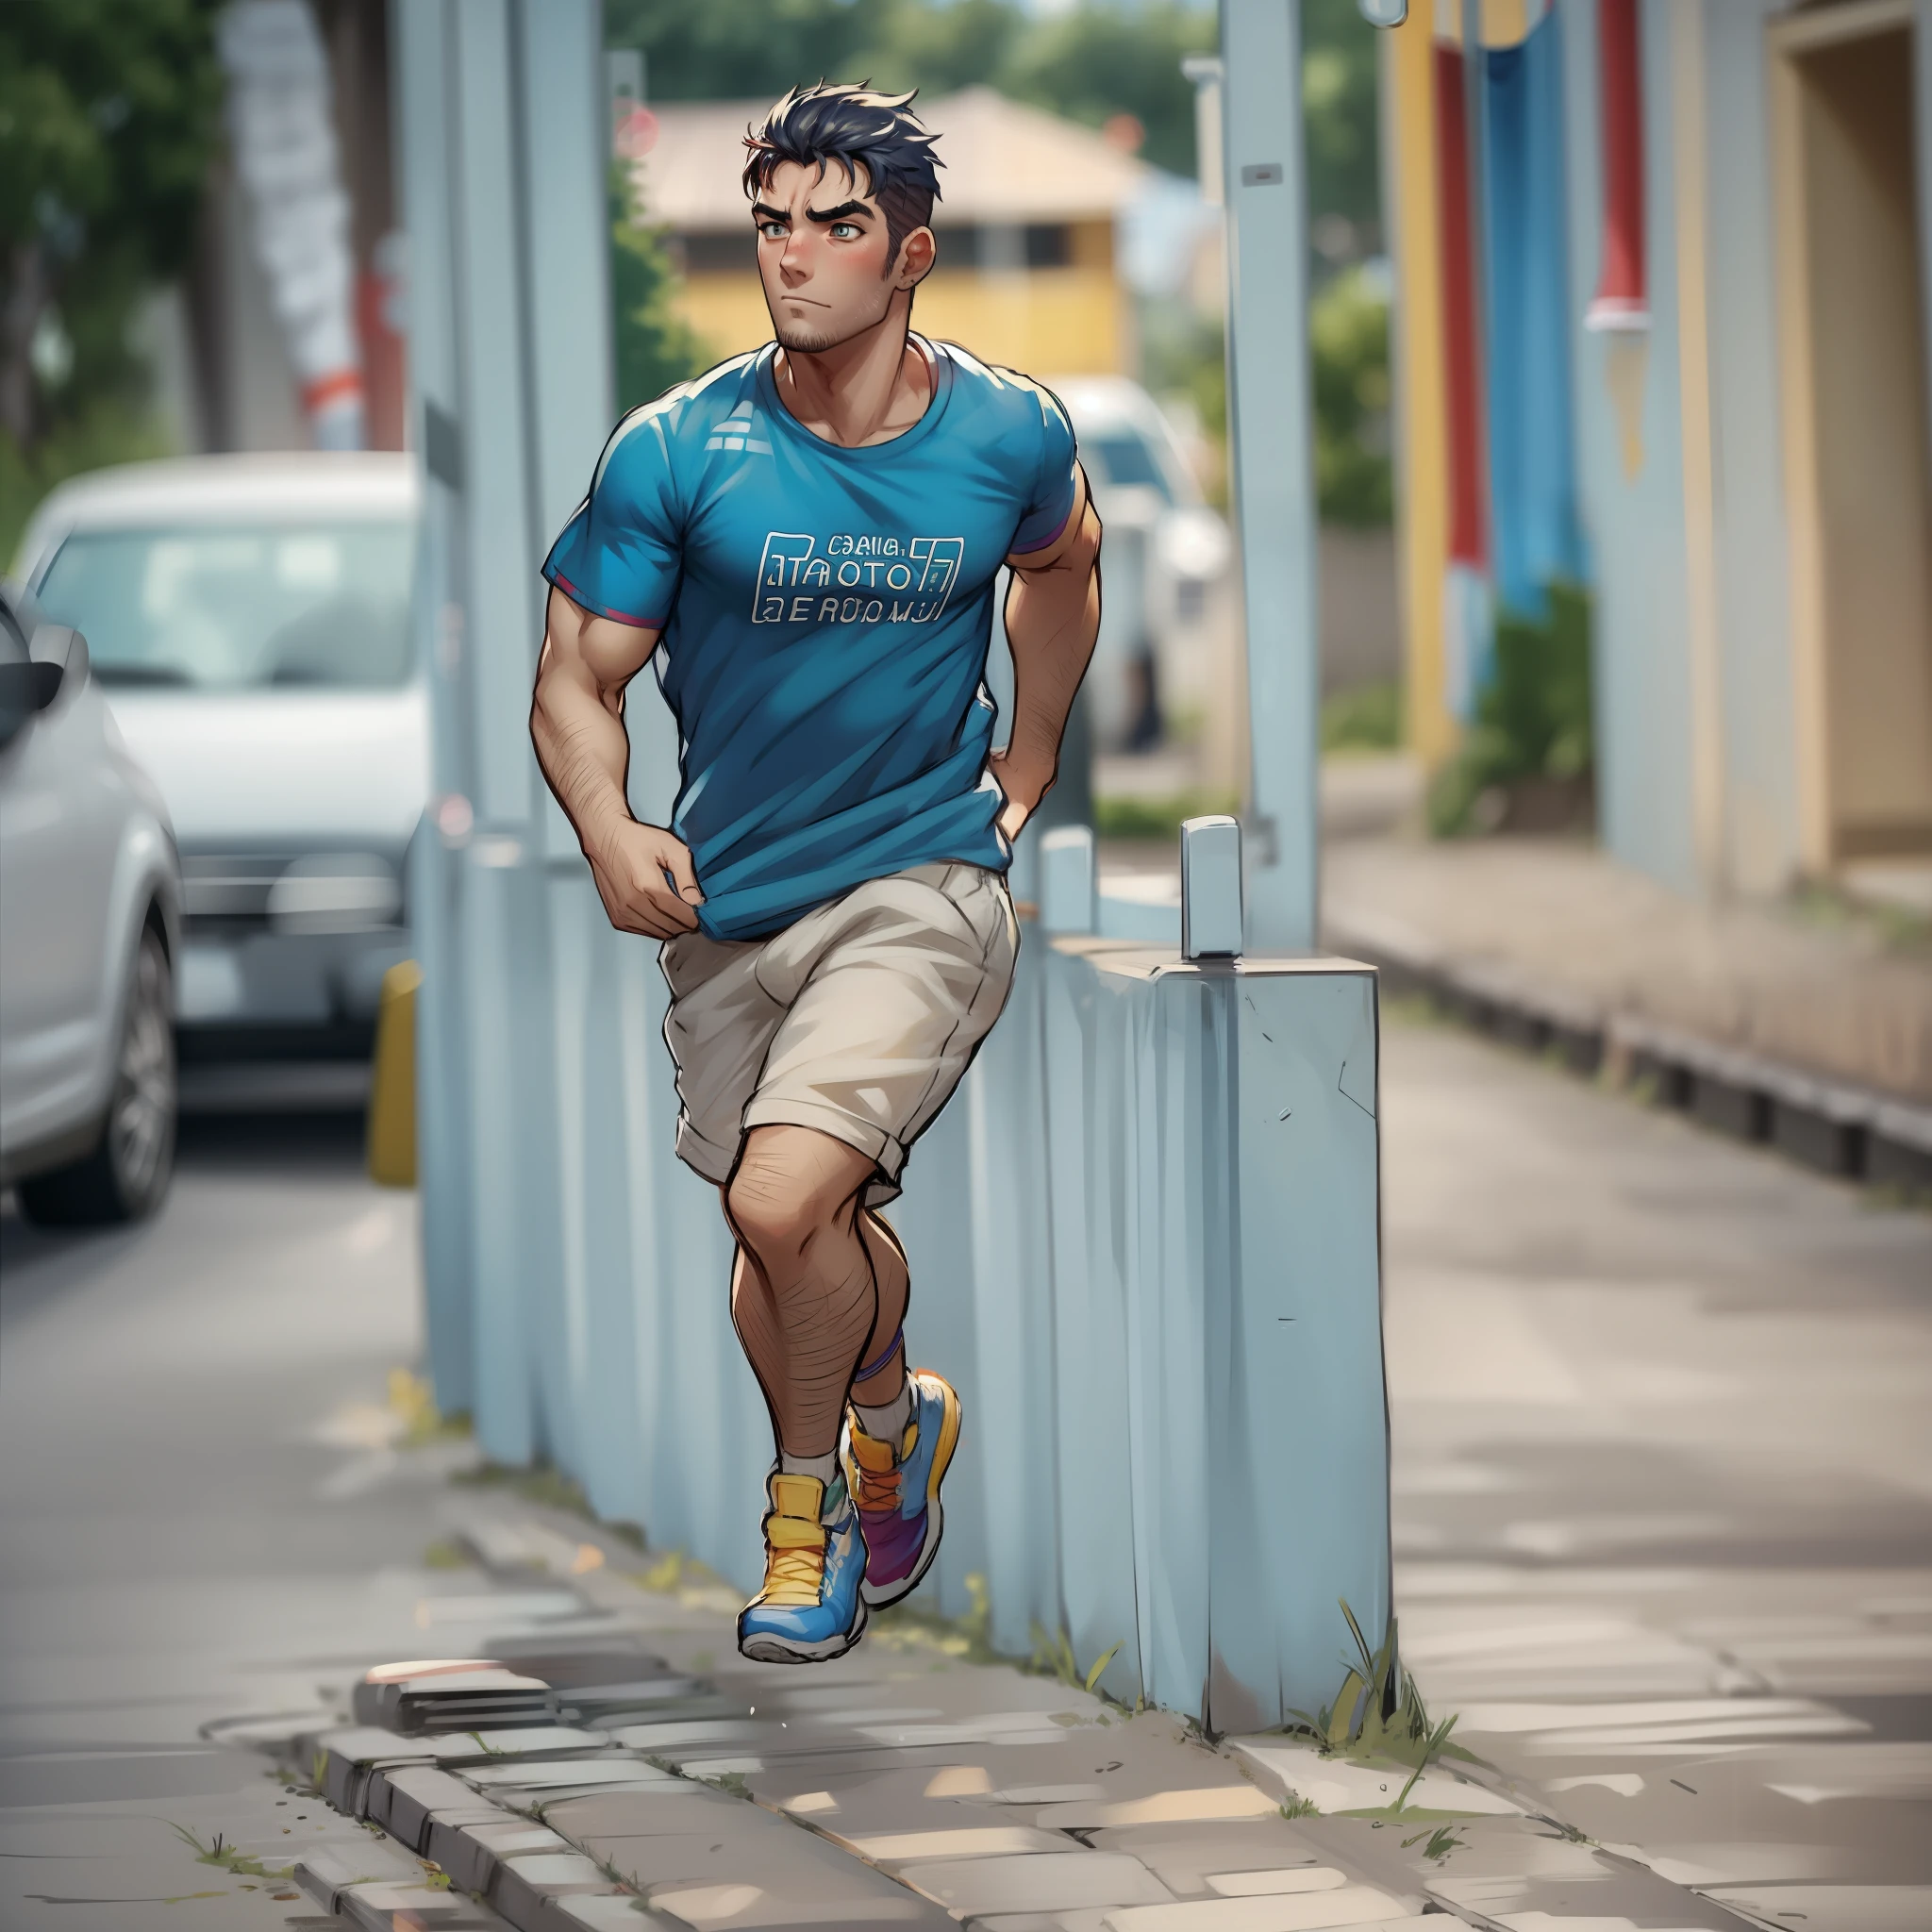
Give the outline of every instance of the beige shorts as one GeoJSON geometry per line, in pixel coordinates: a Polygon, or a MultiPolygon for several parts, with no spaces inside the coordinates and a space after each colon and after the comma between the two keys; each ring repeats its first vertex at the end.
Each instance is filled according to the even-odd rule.
{"type": "Polygon", "coordinates": [[[678,1069],[678,1156],[698,1174],[722,1187],[735,1171],[743,1133],[762,1124],[791,1124],[818,1129],[858,1149],[878,1164],[865,1201],[874,1207],[896,1196],[907,1151],[948,1100],[1007,1000],[1017,957],[1018,925],[1003,876],[970,863],[922,865],[860,886],[767,939],[734,943],[690,933],[664,943],[660,961],[674,999],[663,1030],[678,1069]]]}

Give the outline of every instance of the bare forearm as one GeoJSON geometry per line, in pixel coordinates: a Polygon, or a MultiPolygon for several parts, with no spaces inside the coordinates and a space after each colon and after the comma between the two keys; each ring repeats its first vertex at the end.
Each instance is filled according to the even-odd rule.
{"type": "Polygon", "coordinates": [[[531,731],[539,761],[546,780],[587,850],[597,844],[614,824],[631,819],[625,786],[630,746],[621,715],[603,701],[591,681],[575,668],[551,662],[541,668],[532,708],[531,731]]]}
{"type": "Polygon", "coordinates": [[[1032,575],[1015,571],[1006,608],[1006,621],[1015,671],[1015,695],[1008,755],[1018,763],[1053,768],[1071,708],[1096,642],[1100,610],[1097,550],[1090,556],[1084,546],[1062,565],[1032,575]]]}

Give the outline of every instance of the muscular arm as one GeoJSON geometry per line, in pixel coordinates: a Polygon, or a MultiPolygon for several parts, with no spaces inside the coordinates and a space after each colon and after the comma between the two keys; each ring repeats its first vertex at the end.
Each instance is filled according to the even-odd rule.
{"type": "Polygon", "coordinates": [[[594,616],[553,587],[549,594],[544,642],[540,656],[530,722],[535,751],[548,784],[575,830],[611,922],[619,928],[663,940],[696,928],[693,907],[703,902],[689,849],[667,829],[640,824],[630,814],[625,788],[630,747],[623,718],[625,686],[649,660],[659,633],[594,616]]]}
{"type": "Polygon", "coordinates": [[[1008,801],[999,824],[1008,840],[1014,838],[1055,780],[1060,743],[1072,706],[1094,647],[1099,624],[1101,525],[1089,498],[1084,473],[1076,472],[1077,496],[1059,537],[1044,550],[1008,558],[1012,578],[1004,614],[1015,670],[1015,696],[1008,744],[989,762],[1008,801]]]}

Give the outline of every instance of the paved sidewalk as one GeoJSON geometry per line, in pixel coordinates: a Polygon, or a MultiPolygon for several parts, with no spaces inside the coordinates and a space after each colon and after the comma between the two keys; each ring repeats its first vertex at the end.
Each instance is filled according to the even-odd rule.
{"type": "Polygon", "coordinates": [[[1331,943],[1400,959],[1479,968],[1574,1006],[1588,1024],[1624,1015],[1693,1035],[1710,1044],[1922,1106],[1932,1102],[1932,942],[1915,949],[1886,943],[1875,919],[1808,924],[1785,907],[1742,903],[1705,906],[1678,896],[1591,847],[1569,841],[1519,838],[1436,841],[1386,837],[1331,840],[1324,852],[1324,921],[1331,943]]]}
{"type": "Polygon", "coordinates": [[[1056,1679],[975,1661],[966,1635],[884,1620],[849,1661],[794,1673],[741,1664],[730,1642],[736,1599],[576,1520],[451,1478],[468,1445],[408,1446],[383,1376],[417,1348],[408,1201],[370,1191],[348,1150],[303,1164],[248,1144],[192,1161],[163,1221],[121,1236],[57,1241],[0,1221],[0,1924],[71,1932],[162,1927],[757,1927],[958,1924],[1019,1932],[1300,1932],[1437,1915],[1493,1932],[1754,1927],[1800,1932],[1919,1932],[1932,1911],[1932,1224],[1441,1027],[1393,1018],[1385,1034],[1386,1300],[1402,1645],[1430,1708],[1481,1761],[1442,1758],[1404,1797],[1401,1769],[1322,1757],[1294,1738],[1206,1740],[1157,1712],[1131,1716],[1056,1679]],[[502,1659],[523,1682],[470,1684],[460,1730],[404,1733],[388,1693],[352,1688],[373,1663],[435,1657],[502,1659]]]}
{"type": "Polygon", "coordinates": [[[974,1926],[983,1932],[1293,1932],[1396,1925],[1433,1909],[1482,1926],[1493,1902],[1585,1894],[1595,1924],[1721,1928],[1751,1924],[1623,1855],[1595,1847],[1534,1788],[1492,1765],[1441,1757],[1410,1784],[1405,1768],[1330,1757],[1280,1734],[1211,1742],[1171,1715],[1128,1712],[1054,1679],[965,1659],[960,1637],[891,1617],[847,1659],[808,1671],[745,1664],[732,1649],[733,1597],[709,1586],[652,1590],[625,1572],[637,1554],[571,1520],[509,1505],[477,1509],[461,1533],[480,1571],[425,1599],[420,1619],[475,1669],[357,1688],[353,1710],[309,1721],[217,1725],[226,1742],[249,1737],[319,1781],[333,1807],[385,1829],[384,1843],[349,1852],[331,1840],[299,1857],[294,1875],[322,1906],[362,1927],[475,1925],[478,1906],[518,1927],[784,1928],[830,1925],[974,1926]],[[518,1692],[529,1699],[523,1726],[461,1730],[434,1705],[518,1692]],[[404,1698],[432,1728],[402,1728],[404,1698]]]}

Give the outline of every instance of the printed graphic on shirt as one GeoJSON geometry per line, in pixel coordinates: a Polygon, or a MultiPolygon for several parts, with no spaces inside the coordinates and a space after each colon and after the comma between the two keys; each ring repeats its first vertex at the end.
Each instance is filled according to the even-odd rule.
{"type": "Polygon", "coordinates": [[[750,403],[741,403],[728,417],[718,423],[705,445],[706,452],[727,450],[772,455],[774,446],[759,433],[763,427],[750,403]]]}
{"type": "Polygon", "coordinates": [[[963,537],[916,537],[908,539],[874,534],[834,534],[820,552],[814,536],[773,531],[765,539],[752,610],[752,623],[929,624],[943,612],[963,562],[963,537]]]}

